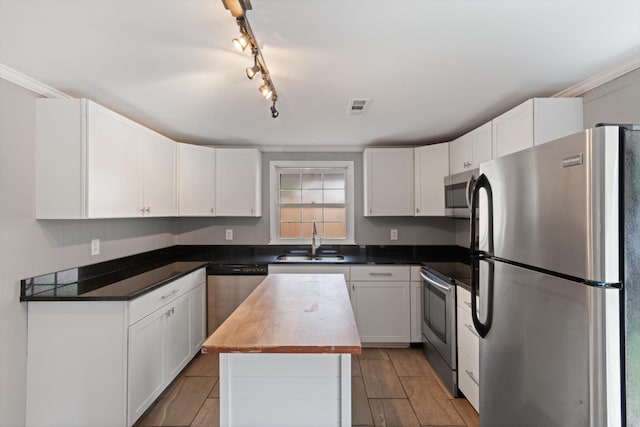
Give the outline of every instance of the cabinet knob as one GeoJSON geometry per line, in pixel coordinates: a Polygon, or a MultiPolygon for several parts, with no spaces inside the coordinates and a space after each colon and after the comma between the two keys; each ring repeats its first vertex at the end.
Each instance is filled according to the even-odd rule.
{"type": "Polygon", "coordinates": [[[210,211],[212,215],[214,212],[214,208],[211,208],[210,211]]]}
{"type": "Polygon", "coordinates": [[[140,212],[144,214],[145,213],[145,209],[143,206],[140,210],[140,212]]]}
{"type": "Polygon", "coordinates": [[[369,212],[371,215],[372,211],[372,208],[369,208],[369,212]]]}
{"type": "Polygon", "coordinates": [[[420,209],[418,208],[416,208],[416,212],[419,213],[420,211],[420,209]]]}
{"type": "Polygon", "coordinates": [[[145,210],[146,213],[150,213],[150,207],[146,207],[145,210]]]}

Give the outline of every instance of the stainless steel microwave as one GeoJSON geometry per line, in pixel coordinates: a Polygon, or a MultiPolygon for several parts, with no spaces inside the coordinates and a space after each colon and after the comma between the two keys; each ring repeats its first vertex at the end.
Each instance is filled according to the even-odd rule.
{"type": "Polygon", "coordinates": [[[444,178],[445,202],[445,215],[450,217],[461,218],[470,218],[470,212],[471,196],[477,179],[479,175],[479,168],[466,171],[448,176],[444,178]]]}

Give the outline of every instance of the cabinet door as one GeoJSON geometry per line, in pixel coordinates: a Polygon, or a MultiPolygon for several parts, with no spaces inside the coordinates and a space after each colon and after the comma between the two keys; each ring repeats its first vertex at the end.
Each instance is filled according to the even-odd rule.
{"type": "Polygon", "coordinates": [[[488,122],[483,125],[470,132],[472,149],[472,163],[471,168],[478,168],[481,163],[492,160],[493,156],[492,149],[492,122],[488,122]]]}
{"type": "Polygon", "coordinates": [[[141,208],[144,208],[145,216],[173,216],[177,215],[176,184],[176,142],[147,129],[141,128],[140,135],[142,143],[143,193],[141,208]]]}
{"type": "Polygon", "coordinates": [[[168,385],[188,362],[190,360],[191,352],[190,337],[189,333],[191,320],[189,307],[190,305],[188,293],[179,298],[161,310],[165,312],[167,317],[166,337],[165,346],[165,385],[168,385]]]}
{"type": "Polygon", "coordinates": [[[211,216],[215,215],[215,148],[179,143],[178,148],[178,195],[179,199],[178,204],[178,216],[211,216]]]}
{"type": "Polygon", "coordinates": [[[414,197],[413,148],[381,148],[379,149],[365,149],[363,157],[364,161],[364,216],[414,216],[414,197]]]}
{"type": "Polygon", "coordinates": [[[414,148],[415,199],[415,216],[444,216],[445,211],[444,179],[449,173],[449,150],[448,143],[443,143],[414,148]]]}
{"type": "Polygon", "coordinates": [[[462,172],[472,167],[473,161],[472,140],[468,133],[449,143],[450,154],[449,163],[450,174],[454,174],[462,172]]]}
{"type": "Polygon", "coordinates": [[[410,327],[411,341],[413,343],[418,343],[422,341],[422,334],[421,330],[422,326],[422,298],[421,294],[422,290],[421,282],[417,281],[411,281],[411,323],[410,327]]]}
{"type": "Polygon", "coordinates": [[[216,154],[215,186],[216,214],[220,216],[240,216],[257,217],[261,216],[261,153],[254,149],[217,149],[216,154]]]}
{"type": "Polygon", "coordinates": [[[205,286],[204,283],[189,293],[190,315],[190,330],[189,334],[191,351],[190,355],[194,355],[199,352],[200,348],[206,337],[206,297],[205,286]]]}
{"type": "Polygon", "coordinates": [[[357,326],[362,342],[375,343],[386,343],[399,342],[408,343],[410,339],[410,295],[409,282],[352,282],[352,303],[357,326]]]}
{"type": "Polygon", "coordinates": [[[136,124],[92,102],[87,102],[87,132],[86,155],[87,159],[86,172],[86,210],[88,218],[109,218],[142,216],[139,210],[139,198],[141,187],[140,161],[138,148],[140,132],[136,124]]]}
{"type": "Polygon", "coordinates": [[[533,100],[529,100],[524,103],[510,110],[496,118],[492,122],[493,158],[495,159],[533,146],[533,100]]]}
{"type": "Polygon", "coordinates": [[[158,310],[129,327],[128,368],[128,425],[132,425],[161,393],[164,388],[164,376],[163,351],[165,347],[164,328],[165,330],[166,313],[162,310],[158,310]]]}

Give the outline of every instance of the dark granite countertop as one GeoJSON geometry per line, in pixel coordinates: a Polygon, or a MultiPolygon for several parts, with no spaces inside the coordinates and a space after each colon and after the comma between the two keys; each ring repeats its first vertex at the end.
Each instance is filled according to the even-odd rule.
{"type": "Polygon", "coordinates": [[[467,263],[456,261],[458,262],[424,262],[423,265],[427,269],[443,279],[462,287],[470,291],[471,277],[471,266],[467,263]]]}
{"type": "Polygon", "coordinates": [[[207,266],[207,262],[171,262],[162,266],[153,268],[145,272],[132,274],[125,278],[126,272],[117,272],[85,279],[79,279],[78,269],[72,269],[40,276],[22,281],[22,290],[20,301],[107,301],[130,300],[153,290],[196,270],[207,266]]]}
{"type": "Polygon", "coordinates": [[[322,247],[320,253],[334,254],[339,253],[344,259],[337,261],[280,261],[277,256],[293,252],[298,253],[306,251],[308,246],[267,245],[263,246],[235,245],[179,245],[166,248],[86,266],[79,267],[27,279],[21,281],[21,301],[80,301],[103,300],[130,300],[207,265],[240,264],[266,265],[271,264],[421,264],[426,261],[439,262],[465,260],[468,256],[467,248],[454,246],[363,246],[353,245],[322,247]]]}

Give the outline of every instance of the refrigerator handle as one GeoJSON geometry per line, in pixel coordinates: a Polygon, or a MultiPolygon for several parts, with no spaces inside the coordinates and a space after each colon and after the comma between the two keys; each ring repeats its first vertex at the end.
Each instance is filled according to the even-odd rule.
{"type": "Polygon", "coordinates": [[[471,199],[471,215],[470,224],[472,240],[471,238],[470,249],[472,266],[471,289],[471,303],[472,307],[471,312],[473,323],[480,337],[484,338],[488,333],[491,327],[493,307],[493,287],[494,269],[493,261],[486,257],[493,255],[494,246],[493,243],[493,199],[491,186],[487,177],[483,174],[477,178],[471,199]],[[487,197],[487,252],[481,251],[475,248],[475,238],[477,230],[477,219],[478,196],[481,189],[485,190],[487,197]],[[476,299],[479,292],[479,265],[481,260],[487,262],[489,267],[488,282],[482,297],[486,302],[485,306],[487,310],[484,323],[481,322],[478,315],[478,309],[476,299]]]}

